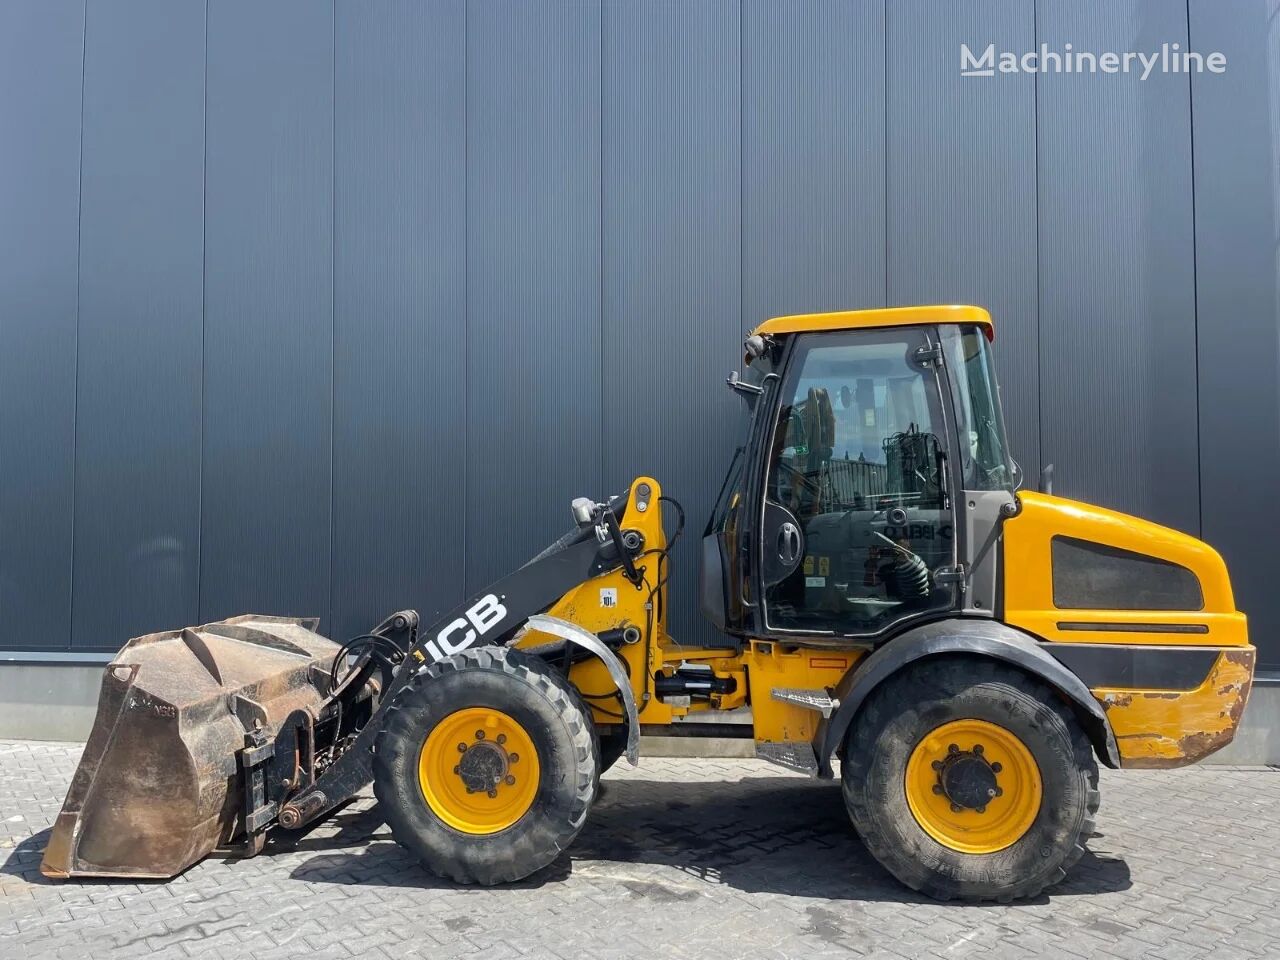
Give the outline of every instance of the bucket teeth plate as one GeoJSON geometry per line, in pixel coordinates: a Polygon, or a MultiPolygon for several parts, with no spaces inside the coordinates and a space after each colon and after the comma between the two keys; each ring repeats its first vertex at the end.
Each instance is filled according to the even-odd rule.
{"type": "Polygon", "coordinates": [[[164,878],[174,876],[214,851],[243,837],[243,778],[238,757],[252,729],[271,739],[291,712],[300,709],[316,716],[324,699],[328,670],[339,646],[316,633],[317,620],[249,615],[195,627],[143,636],[131,640],[105,669],[94,726],[45,851],[41,871],[49,877],[106,876],[164,878]]]}

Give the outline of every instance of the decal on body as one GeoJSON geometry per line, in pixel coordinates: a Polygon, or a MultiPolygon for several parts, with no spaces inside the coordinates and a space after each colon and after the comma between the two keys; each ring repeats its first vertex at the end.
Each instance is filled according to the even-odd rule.
{"type": "Polygon", "coordinates": [[[463,615],[453,620],[440,630],[433,639],[423,644],[434,662],[466,649],[495,628],[507,616],[507,610],[497,595],[487,594],[476,601],[463,615]]]}

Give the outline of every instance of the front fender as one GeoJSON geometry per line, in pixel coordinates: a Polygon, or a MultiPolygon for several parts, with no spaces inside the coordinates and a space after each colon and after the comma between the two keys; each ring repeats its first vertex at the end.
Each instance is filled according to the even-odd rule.
{"type": "Polygon", "coordinates": [[[926,657],[949,654],[964,654],[989,657],[1008,663],[1044,680],[1071,702],[1101,761],[1111,768],[1119,767],[1119,754],[1115,738],[1102,707],[1079,678],[1041,648],[1037,641],[1029,635],[997,620],[953,618],[921,625],[895,637],[859,663],[839,685],[839,707],[818,733],[818,759],[824,772],[830,772],[830,759],[843,743],[849,728],[864,701],[879,684],[904,667],[926,657]]]}
{"type": "Polygon", "coordinates": [[[627,742],[625,755],[632,766],[637,766],[639,757],[639,731],[638,712],[629,677],[620,659],[594,634],[582,627],[566,620],[543,614],[537,614],[528,618],[527,625],[531,630],[557,637],[567,642],[577,644],[592,653],[602,661],[621,695],[627,719],[627,742]]]}

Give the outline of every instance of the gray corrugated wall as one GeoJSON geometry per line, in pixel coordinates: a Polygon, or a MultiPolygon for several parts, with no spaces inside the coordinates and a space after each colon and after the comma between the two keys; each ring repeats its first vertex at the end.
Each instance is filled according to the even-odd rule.
{"type": "MultiPolygon", "coordinates": [[[[0,7],[0,649],[113,648],[130,635],[247,610],[322,615],[335,633],[353,633],[395,606],[438,610],[520,561],[566,525],[569,497],[621,488],[634,473],[653,472],[689,507],[690,542],[699,534],[738,428],[738,405],[720,386],[748,327],[774,313],[940,300],[990,305],[1015,450],[1031,478],[1053,461],[1059,490],[1203,534],[1225,552],[1266,662],[1280,667],[1280,601],[1264,580],[1280,511],[1271,491],[1280,476],[1280,27],[1274,0],[798,0],[524,0],[208,0],[9,0],[0,7]],[[1149,49],[1167,41],[1228,54],[1225,76],[959,78],[959,43],[1026,50],[1041,41],[1084,49],[1149,49]]],[[[678,555],[675,628],[696,632],[692,543],[678,555]]]]}

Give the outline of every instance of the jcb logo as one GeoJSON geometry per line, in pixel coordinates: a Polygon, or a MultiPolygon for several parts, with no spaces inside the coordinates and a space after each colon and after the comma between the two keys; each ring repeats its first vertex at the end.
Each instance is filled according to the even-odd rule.
{"type": "Polygon", "coordinates": [[[439,660],[466,649],[491,630],[506,617],[507,611],[496,595],[488,594],[481,598],[465,612],[465,616],[456,618],[439,631],[435,638],[424,645],[433,660],[439,660]]]}

